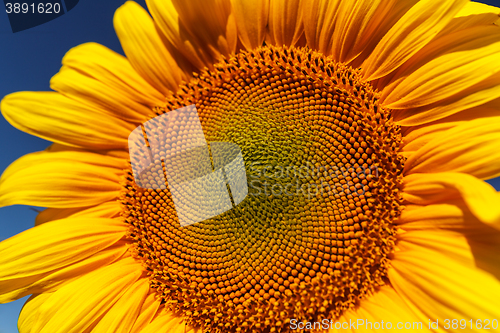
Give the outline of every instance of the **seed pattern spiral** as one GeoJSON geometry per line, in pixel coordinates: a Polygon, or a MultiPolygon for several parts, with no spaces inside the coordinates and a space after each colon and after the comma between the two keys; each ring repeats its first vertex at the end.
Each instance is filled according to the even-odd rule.
{"type": "MultiPolygon", "coordinates": [[[[378,106],[378,95],[356,70],[308,49],[266,46],[249,52],[241,52],[201,72],[167,99],[165,105],[154,109],[158,115],[192,104],[196,106],[207,141],[233,142],[241,148],[246,170],[249,192],[245,200],[231,210],[210,219],[185,227],[180,226],[169,190],[139,188],[134,182],[130,170],[122,187],[123,215],[130,228],[133,251],[148,270],[151,287],[166,307],[184,317],[188,324],[210,332],[288,332],[290,318],[308,320],[335,319],[365,296],[384,284],[389,261],[388,256],[394,249],[396,227],[393,223],[403,208],[400,191],[404,158],[399,155],[401,138],[400,129],[391,119],[390,112],[378,106]]],[[[175,133],[178,142],[190,135],[190,127],[181,125],[175,133]]]]}

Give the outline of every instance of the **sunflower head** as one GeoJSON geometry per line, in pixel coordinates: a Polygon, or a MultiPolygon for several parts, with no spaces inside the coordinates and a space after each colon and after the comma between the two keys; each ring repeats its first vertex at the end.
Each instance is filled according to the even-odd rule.
{"type": "MultiPolygon", "coordinates": [[[[403,158],[398,155],[401,139],[400,128],[391,121],[390,111],[379,107],[378,94],[362,78],[359,72],[307,48],[266,46],[249,52],[244,51],[213,65],[213,70],[204,70],[167,99],[166,105],[155,110],[161,115],[190,104],[196,105],[203,130],[208,141],[233,142],[241,148],[250,187],[247,198],[234,208],[218,216],[188,227],[180,225],[171,193],[168,189],[143,189],[135,185],[130,172],[123,191],[124,217],[131,227],[130,235],[138,258],[145,263],[151,273],[151,284],[167,307],[184,315],[192,326],[210,327],[214,331],[234,330],[238,327],[279,327],[292,318],[312,316],[316,319],[338,316],[383,283],[388,265],[387,255],[393,251],[396,228],[392,222],[400,213],[403,158]],[[233,317],[233,325],[212,318],[233,317]]],[[[155,144],[162,146],[182,145],[197,134],[189,122],[180,119],[179,129],[168,127],[167,135],[154,137],[155,144]]],[[[158,177],[144,176],[156,184],[158,177]]]]}
{"type": "Polygon", "coordinates": [[[14,126],[55,142],[47,151],[31,154],[14,163],[0,180],[0,203],[45,206],[35,228],[0,244],[0,301],[7,301],[34,293],[20,315],[21,332],[290,332],[292,322],[341,323],[353,319],[419,322],[471,313],[477,318],[492,318],[499,313],[496,303],[500,292],[497,270],[485,253],[498,253],[500,202],[497,192],[481,180],[500,175],[498,161],[500,88],[498,9],[461,0],[431,1],[236,0],[204,1],[149,0],[147,4],[152,16],[132,1],[119,8],[113,21],[127,58],[96,44],[85,44],[70,51],[63,60],[63,69],[51,80],[52,93],[15,93],[2,100],[2,112],[14,126]],[[216,173],[227,199],[224,206],[218,194],[199,201],[207,193],[181,187],[188,183],[216,173]],[[235,170],[220,166],[218,160],[239,161],[235,170]],[[240,193],[232,182],[236,178],[246,187],[240,193]],[[475,291],[461,295],[450,286],[475,291]]]}

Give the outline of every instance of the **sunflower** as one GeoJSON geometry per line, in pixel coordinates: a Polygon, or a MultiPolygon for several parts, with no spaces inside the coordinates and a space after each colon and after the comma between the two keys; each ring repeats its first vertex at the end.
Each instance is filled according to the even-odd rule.
{"type": "MultiPolygon", "coordinates": [[[[35,227],[0,243],[0,303],[32,295],[21,311],[18,325],[21,332],[287,332],[298,329],[363,332],[377,330],[377,325],[421,324],[409,330],[480,331],[498,326],[500,290],[500,195],[483,180],[500,176],[500,44],[499,9],[465,0],[308,0],[148,0],[149,13],[131,0],[117,10],[113,22],[126,57],[92,42],[71,49],[63,58],[61,71],[51,79],[52,92],[19,92],[6,96],[1,103],[2,114],[16,128],[54,142],[47,150],[29,154],[14,162],[1,176],[0,206],[19,204],[48,207],[37,216],[35,227]],[[134,155],[129,153],[129,134],[147,122],[194,104],[207,142],[228,142],[241,148],[249,192],[242,202],[217,216],[181,227],[170,187],[153,187],[161,180],[153,172],[145,173],[146,185],[139,186],[133,171],[134,155]]],[[[183,119],[166,134],[176,142],[160,141],[183,148],[195,132],[183,119]]]]}

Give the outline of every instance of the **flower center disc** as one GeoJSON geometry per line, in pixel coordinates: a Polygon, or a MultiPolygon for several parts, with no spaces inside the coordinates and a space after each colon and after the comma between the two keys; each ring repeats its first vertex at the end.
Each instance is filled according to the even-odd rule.
{"type": "MultiPolygon", "coordinates": [[[[157,115],[195,103],[207,142],[231,142],[240,146],[245,164],[249,194],[238,206],[216,217],[185,227],[180,226],[169,190],[139,188],[130,173],[123,190],[124,217],[129,225],[135,253],[149,270],[150,284],[166,307],[184,317],[190,325],[212,332],[288,331],[290,319],[307,320],[335,319],[369,293],[384,284],[388,262],[387,255],[393,251],[396,228],[392,222],[401,213],[400,189],[403,159],[398,153],[401,136],[388,111],[378,107],[377,95],[356,70],[308,49],[266,47],[249,52],[242,52],[202,72],[167,100],[165,107],[156,109],[157,115]]],[[[176,134],[190,136],[189,131],[180,128],[176,134]]]]}

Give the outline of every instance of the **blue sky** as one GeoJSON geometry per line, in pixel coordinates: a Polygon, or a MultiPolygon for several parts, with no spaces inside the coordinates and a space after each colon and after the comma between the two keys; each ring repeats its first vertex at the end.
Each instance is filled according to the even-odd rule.
{"type": "MultiPolygon", "coordinates": [[[[7,15],[2,8],[0,15],[0,98],[10,93],[23,90],[40,91],[50,90],[49,83],[51,77],[59,71],[63,55],[71,48],[86,42],[95,42],[103,44],[115,51],[124,54],[114,31],[112,19],[114,12],[126,0],[80,0],[77,6],[67,13],[56,19],[39,26],[13,34],[10,27],[7,15]]],[[[2,155],[0,157],[0,174],[12,162],[18,158],[30,152],[42,150],[48,146],[49,142],[24,133],[12,127],[0,115],[0,142],[2,155]]],[[[33,226],[36,213],[32,208],[24,206],[0,207],[0,241],[23,231],[33,226]]],[[[26,299],[22,299],[8,304],[0,304],[0,333],[17,333],[17,317],[26,299]]],[[[137,1],[145,7],[145,1],[137,1]]]]}
{"type": "MultiPolygon", "coordinates": [[[[61,60],[67,50],[73,47],[86,42],[95,42],[100,43],[118,52],[123,53],[113,28],[112,20],[115,9],[125,2],[124,0],[80,0],[79,4],[66,14],[45,24],[17,33],[12,33],[6,12],[0,11],[0,98],[10,93],[24,90],[41,91],[50,90],[49,83],[51,77],[59,71],[61,60]]],[[[30,152],[42,150],[48,146],[48,142],[24,133],[10,126],[4,119],[0,116],[0,142],[2,155],[0,157],[0,173],[14,160],[30,152]]],[[[36,213],[33,207],[19,206],[0,208],[0,241],[32,227],[36,213]]],[[[17,318],[25,298],[12,303],[0,305],[0,333],[17,333],[17,318]]],[[[481,1],[500,7],[500,0],[481,1]]],[[[492,182],[500,190],[500,178],[492,182]]],[[[141,5],[145,6],[144,1],[138,1],[141,5]]]]}

